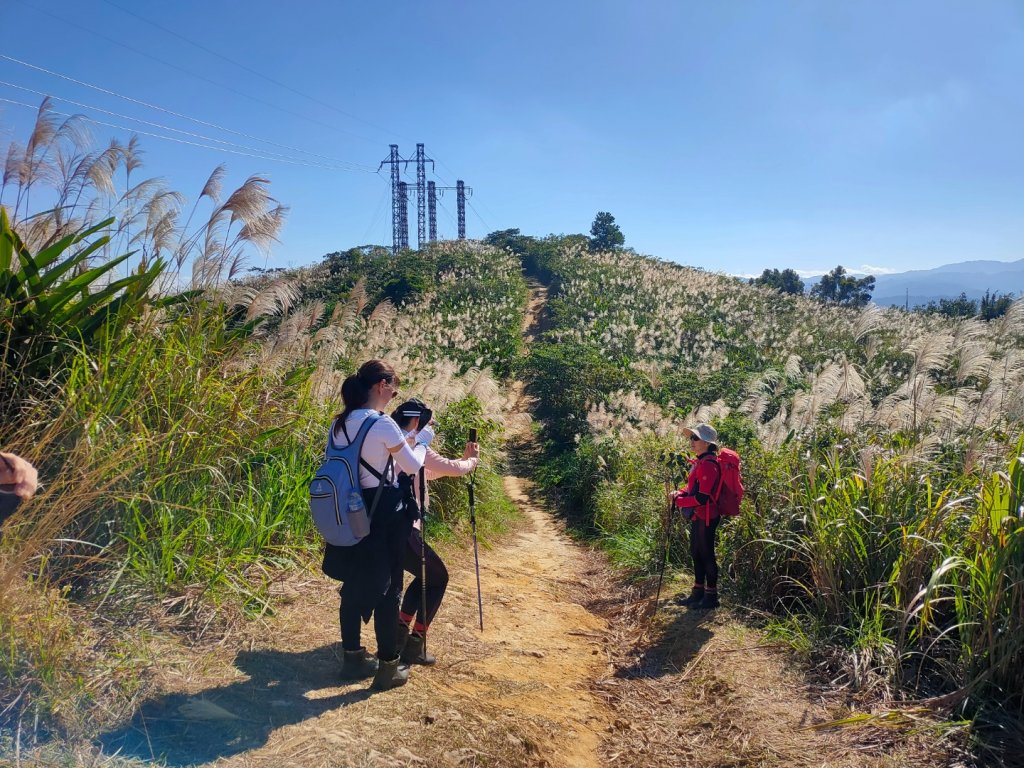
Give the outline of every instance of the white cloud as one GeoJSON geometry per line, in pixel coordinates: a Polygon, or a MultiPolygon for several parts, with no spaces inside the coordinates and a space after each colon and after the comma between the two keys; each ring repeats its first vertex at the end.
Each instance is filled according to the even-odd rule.
{"type": "Polygon", "coordinates": [[[899,270],[890,268],[863,264],[859,270],[848,270],[854,274],[879,275],[897,274],[899,270]]]}
{"type": "MultiPolygon", "coordinates": [[[[899,273],[901,270],[885,267],[881,267],[867,264],[863,264],[858,267],[846,267],[847,274],[858,276],[875,275],[886,275],[899,273]]],[[[796,270],[797,274],[802,278],[808,278],[819,277],[831,271],[834,267],[823,269],[816,269],[796,270]]]]}

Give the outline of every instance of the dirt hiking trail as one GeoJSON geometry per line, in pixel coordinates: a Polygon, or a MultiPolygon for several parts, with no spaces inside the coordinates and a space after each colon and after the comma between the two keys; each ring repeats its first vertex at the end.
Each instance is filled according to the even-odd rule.
{"type": "MultiPolygon", "coordinates": [[[[505,490],[523,513],[520,528],[480,553],[485,629],[479,630],[472,551],[443,552],[452,577],[448,593],[427,640],[439,663],[433,668],[414,667],[407,686],[380,694],[340,680],[336,584],[318,576],[286,581],[277,587],[278,614],[213,646],[186,648],[179,641],[153,640],[156,697],[151,697],[131,723],[78,755],[80,765],[128,766],[155,760],[169,766],[215,765],[223,768],[353,766],[528,766],[554,768],[605,766],[896,766],[905,763],[934,764],[926,738],[875,730],[819,732],[808,727],[851,712],[849,701],[810,680],[788,654],[735,619],[726,609],[703,614],[666,604],[651,621],[651,585],[624,587],[598,552],[572,542],[540,500],[530,481],[514,472],[504,478],[505,490]]],[[[532,450],[528,399],[520,382],[511,391],[513,454],[532,450]]],[[[540,332],[545,295],[542,286],[531,282],[530,308],[523,330],[528,343],[540,332]]],[[[372,627],[365,627],[364,643],[373,646],[372,627]]]]}

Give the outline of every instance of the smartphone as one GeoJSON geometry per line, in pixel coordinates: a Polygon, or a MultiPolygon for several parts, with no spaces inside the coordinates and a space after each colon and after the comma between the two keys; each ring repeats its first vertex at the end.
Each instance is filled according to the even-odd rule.
{"type": "Polygon", "coordinates": [[[471,427],[469,430],[469,442],[477,442],[477,428],[471,427]]]}

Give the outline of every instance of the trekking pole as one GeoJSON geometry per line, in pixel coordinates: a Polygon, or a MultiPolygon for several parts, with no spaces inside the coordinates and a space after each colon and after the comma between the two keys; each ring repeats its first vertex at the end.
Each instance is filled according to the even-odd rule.
{"type": "MultiPolygon", "coordinates": [[[[673,499],[669,495],[667,515],[665,526],[663,556],[659,576],[654,612],[656,614],[659,606],[661,590],[664,576],[668,561],[672,526],[673,512],[673,499]]],[[[665,481],[668,489],[671,485],[671,480],[665,481]]]]}
{"type": "Polygon", "coordinates": [[[427,646],[427,575],[425,534],[426,524],[426,490],[425,467],[421,465],[419,472],[420,517],[421,527],[421,597],[420,616],[423,627],[423,646],[422,655],[426,658],[427,646]]]}
{"type": "MultiPolygon", "coordinates": [[[[475,470],[470,474],[469,493],[469,509],[474,547],[474,553],[478,598],[479,622],[480,630],[484,631],[483,617],[482,596],[478,549],[478,543],[475,514],[475,470]]],[[[474,426],[469,429],[469,442],[474,444],[477,440],[477,430],[474,426]]]]}
{"type": "Polygon", "coordinates": [[[469,503],[470,519],[472,530],[478,599],[479,621],[480,630],[484,631],[482,599],[478,546],[475,512],[475,471],[470,475],[469,492],[469,503]]]}

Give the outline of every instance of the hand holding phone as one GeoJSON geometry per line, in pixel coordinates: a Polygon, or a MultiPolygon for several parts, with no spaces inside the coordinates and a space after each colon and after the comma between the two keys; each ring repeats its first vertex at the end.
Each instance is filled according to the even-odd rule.
{"type": "Polygon", "coordinates": [[[477,428],[470,428],[468,440],[464,452],[463,459],[474,458],[479,458],[479,446],[477,442],[477,428]]]}

